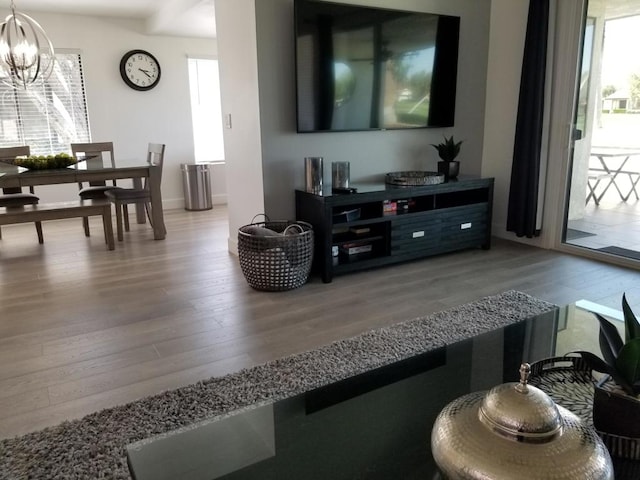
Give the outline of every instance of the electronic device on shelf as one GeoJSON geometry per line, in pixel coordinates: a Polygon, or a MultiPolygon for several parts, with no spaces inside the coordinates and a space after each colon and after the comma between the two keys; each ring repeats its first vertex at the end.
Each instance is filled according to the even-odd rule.
{"type": "Polygon", "coordinates": [[[332,189],[332,193],[339,194],[350,194],[357,193],[357,188],[353,187],[333,187],[332,189]]]}

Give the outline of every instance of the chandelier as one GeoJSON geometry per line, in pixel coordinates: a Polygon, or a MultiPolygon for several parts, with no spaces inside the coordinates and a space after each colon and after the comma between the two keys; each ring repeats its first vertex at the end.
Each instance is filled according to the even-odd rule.
{"type": "Polygon", "coordinates": [[[15,10],[15,3],[11,0],[11,12],[0,26],[0,81],[13,88],[26,88],[37,81],[44,81],[49,77],[53,70],[55,62],[55,58],[53,46],[43,28],[31,17],[15,10]]]}

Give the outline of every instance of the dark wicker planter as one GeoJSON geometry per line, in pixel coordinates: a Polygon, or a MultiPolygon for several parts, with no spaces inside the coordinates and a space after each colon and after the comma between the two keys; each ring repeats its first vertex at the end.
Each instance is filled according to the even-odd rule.
{"type": "Polygon", "coordinates": [[[609,382],[603,387],[596,386],[594,390],[593,411],[593,423],[595,428],[600,431],[615,435],[633,438],[640,439],[640,400],[629,395],[623,392],[617,392],[617,387],[609,382]]]}

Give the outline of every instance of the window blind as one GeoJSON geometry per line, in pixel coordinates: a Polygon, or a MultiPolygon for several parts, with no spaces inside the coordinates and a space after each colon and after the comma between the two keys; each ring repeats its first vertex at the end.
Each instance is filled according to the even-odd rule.
{"type": "Polygon", "coordinates": [[[0,147],[24,145],[30,146],[32,155],[45,155],[65,152],[70,153],[70,143],[90,142],[89,121],[85,93],[81,56],[75,53],[56,53],[56,64],[50,77],[45,81],[32,85],[27,89],[15,89],[0,83],[0,147]]]}

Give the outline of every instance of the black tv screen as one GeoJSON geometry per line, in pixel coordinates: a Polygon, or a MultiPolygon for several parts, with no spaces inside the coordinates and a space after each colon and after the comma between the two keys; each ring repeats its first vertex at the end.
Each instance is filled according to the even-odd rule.
{"type": "Polygon", "coordinates": [[[294,0],[297,115],[297,132],[399,129],[454,126],[459,32],[460,17],[376,8],[311,0],[294,0]]]}

